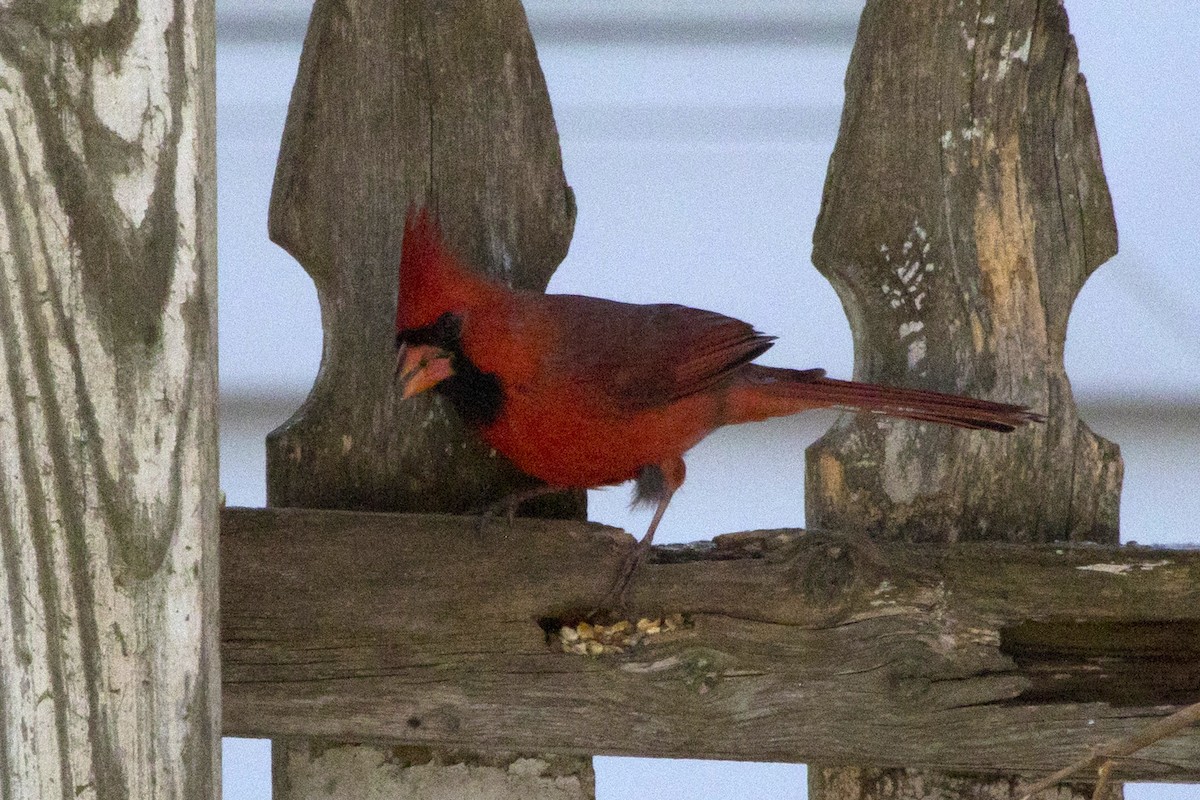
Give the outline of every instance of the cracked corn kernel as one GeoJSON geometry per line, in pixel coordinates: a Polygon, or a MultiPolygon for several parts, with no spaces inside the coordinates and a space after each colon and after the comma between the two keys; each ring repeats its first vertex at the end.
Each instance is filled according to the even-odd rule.
{"type": "Polygon", "coordinates": [[[685,621],[682,614],[674,614],[665,617],[640,619],[635,622],[625,619],[608,624],[580,622],[573,626],[565,625],[558,630],[560,646],[563,652],[592,656],[623,654],[630,648],[644,643],[653,635],[683,628],[685,621]]]}

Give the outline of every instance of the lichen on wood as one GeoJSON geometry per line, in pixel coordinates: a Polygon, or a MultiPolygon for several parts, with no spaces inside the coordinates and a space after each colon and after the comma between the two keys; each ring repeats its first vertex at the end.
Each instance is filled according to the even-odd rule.
{"type": "Polygon", "coordinates": [[[1116,230],[1086,88],[1062,7],[1055,2],[954,3],[931,0],[917,4],[868,3],[848,73],[846,105],[814,239],[813,261],[837,289],[852,324],[858,379],[950,391],[1029,405],[1049,418],[1011,435],[967,433],[926,424],[846,416],[810,452],[806,483],[808,524],[835,529],[861,526],[877,537],[925,541],[987,540],[1001,533],[1011,541],[1116,541],[1121,465],[1117,447],[1093,434],[1079,417],[1062,361],[1070,305],[1087,276],[1116,251],[1116,230]]]}
{"type": "MultiPolygon", "coordinates": [[[[1117,446],[1092,433],[1078,414],[1062,360],[1070,305],[1089,274],[1117,251],[1117,233],[1086,87],[1062,4],[1035,0],[927,0],[903,3],[867,2],[846,79],[846,103],[814,237],[813,261],[841,296],[854,335],[856,379],[956,392],[1028,405],[1047,416],[1046,422],[1006,435],[967,433],[924,424],[845,417],[807,452],[806,517],[812,527],[865,531],[875,538],[917,542],[987,540],[1117,542],[1122,464],[1117,446]]],[[[809,792],[815,800],[1011,796],[1017,782],[971,781],[946,773],[816,766],[809,792]]]]}

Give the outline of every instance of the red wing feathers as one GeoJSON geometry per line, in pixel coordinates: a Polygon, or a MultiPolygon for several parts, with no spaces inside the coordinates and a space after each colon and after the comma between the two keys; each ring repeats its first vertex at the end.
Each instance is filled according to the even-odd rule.
{"type": "Polygon", "coordinates": [[[560,363],[554,366],[620,411],[631,412],[663,405],[706,389],[742,365],[749,362],[770,348],[774,338],[760,333],[747,323],[713,312],[673,304],[637,305],[571,295],[546,295],[548,310],[554,314],[559,341],[553,351],[559,353],[560,363]]]}

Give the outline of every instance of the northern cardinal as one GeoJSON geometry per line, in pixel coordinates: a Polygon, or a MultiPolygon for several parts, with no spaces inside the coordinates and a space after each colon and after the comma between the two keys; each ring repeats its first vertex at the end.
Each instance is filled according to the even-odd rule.
{"type": "Polygon", "coordinates": [[[638,305],[591,297],[514,291],[469,269],[447,246],[427,210],[411,210],[406,220],[399,273],[396,369],[404,399],[434,388],[488,444],[546,486],[505,500],[509,507],[536,494],[636,481],[635,500],[657,505],[650,526],[625,565],[608,598],[621,601],[629,581],[643,559],[671,497],[685,480],[683,454],[719,427],[832,406],[968,428],[1004,431],[1041,418],[1024,407],[940,393],[825,378],[823,369],[795,370],[752,364],[775,340],[741,321],[713,312],[672,304],[638,305]]]}

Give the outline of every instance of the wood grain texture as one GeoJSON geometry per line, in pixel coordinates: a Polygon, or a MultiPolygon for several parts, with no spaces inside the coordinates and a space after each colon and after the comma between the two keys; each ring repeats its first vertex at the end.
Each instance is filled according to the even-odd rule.
{"type": "MultiPolygon", "coordinates": [[[[1200,640],[1200,552],[1088,546],[1027,548],[1000,544],[854,546],[837,537],[770,532],[733,535],[693,549],[659,548],[632,590],[633,615],[682,612],[690,625],[618,655],[591,658],[564,653],[545,629],[596,604],[634,540],[625,532],[583,523],[525,520],[478,534],[470,517],[227,509],[223,517],[223,629],[225,728],[227,735],[354,737],[408,746],[493,748],[512,751],[908,765],[969,772],[1047,772],[1094,744],[1126,733],[1200,695],[1197,644],[1200,640]],[[1074,676],[1067,695],[1053,696],[1061,675],[1074,676]]],[[[1126,777],[1171,781],[1200,779],[1200,731],[1192,731],[1122,764],[1126,777]]]]}
{"type": "MultiPolygon", "coordinates": [[[[320,371],[306,404],[267,440],[269,505],[348,509],[452,511],[481,507],[533,482],[469,434],[448,406],[432,395],[402,403],[394,385],[394,318],[401,237],[409,204],[429,206],[453,247],[474,266],[517,287],[542,290],[566,252],[574,226],[574,200],[563,174],[556,129],[542,74],[520,0],[317,0],[314,6],[283,137],[270,208],[270,236],[297,258],[314,280],[323,312],[324,350],[320,371]]],[[[517,754],[502,768],[495,757],[437,752],[438,768],[422,765],[398,766],[389,752],[351,744],[276,742],[277,800],[330,800],[367,791],[377,796],[505,797],[512,786],[499,778],[527,763],[517,754]],[[426,789],[414,796],[414,780],[426,789]]],[[[568,786],[527,770],[515,785],[528,797],[592,797],[595,790],[590,758],[573,758],[575,784],[568,786]]],[[[553,516],[583,517],[585,493],[545,497],[534,510],[553,516]]],[[[370,734],[350,727],[337,732],[341,741],[360,742],[370,734]]]]}
{"type": "Polygon", "coordinates": [[[214,23],[211,1],[17,3],[0,8],[0,598],[0,797],[15,798],[207,798],[219,793],[219,676],[217,600],[217,512],[214,23]]]}
{"type": "MultiPolygon", "coordinates": [[[[1005,800],[1021,794],[1023,784],[1016,779],[923,772],[915,770],[881,770],[866,768],[844,768],[810,767],[810,793],[816,796],[836,798],[840,800],[876,800],[881,797],[890,800],[924,800],[931,797],[968,797],[972,800],[1005,800]]],[[[1045,790],[1034,795],[1035,800],[1070,800],[1075,797],[1094,799],[1094,785],[1080,783],[1065,787],[1045,790]]],[[[1100,800],[1113,800],[1120,796],[1119,790],[1102,793],[1100,800]]]]}
{"type": "Polygon", "coordinates": [[[1117,447],[1093,434],[1079,418],[1062,361],[1070,305],[1089,273],[1116,252],[1116,232],[1087,93],[1064,10],[1058,3],[925,0],[911,3],[868,2],[847,76],[847,101],[814,239],[814,262],[837,289],[850,319],[855,341],[857,379],[949,391],[1026,404],[1047,414],[1048,422],[1005,436],[961,432],[934,426],[846,415],[809,453],[806,495],[807,521],[811,527],[862,528],[881,538],[936,542],[1006,537],[1009,541],[1116,541],[1121,465],[1117,447]]]}
{"type": "MultiPolygon", "coordinates": [[[[530,481],[468,434],[448,406],[432,395],[403,404],[394,389],[394,323],[398,265],[404,217],[410,203],[428,204],[439,219],[452,246],[473,265],[518,287],[541,290],[567,251],[574,224],[574,201],[563,175],[557,134],[541,71],[519,0],[430,2],[426,0],[319,0],[314,7],[283,138],[270,209],[270,235],[303,265],[316,282],[325,334],[322,366],[306,405],[268,439],[268,503],[274,505],[417,511],[462,511],[499,498],[530,481]]],[[[578,493],[557,503],[559,516],[582,516],[585,495],[578,493]]]]}
{"type": "Polygon", "coordinates": [[[596,795],[592,770],[580,771],[580,759],[572,756],[525,756],[507,753],[489,755],[418,746],[385,747],[362,745],[323,746],[306,740],[288,740],[275,747],[272,776],[276,797],[292,797],[302,790],[328,800],[447,800],[575,800],[596,795]]]}
{"type": "MultiPolygon", "coordinates": [[[[846,80],[846,103],[814,238],[814,263],[839,292],[855,335],[856,379],[952,391],[1028,405],[1046,414],[1047,421],[1005,436],[966,433],[925,425],[846,416],[807,452],[806,515],[809,526],[865,530],[874,538],[915,542],[980,540],[1117,542],[1122,463],[1116,446],[1092,433],[1078,416],[1062,360],[1070,305],[1089,274],[1117,251],[1116,229],[1086,87],[1062,3],[1033,0],[933,0],[899,4],[878,0],[866,4],[846,80]]],[[[813,767],[810,793],[814,800],[1007,797],[1019,792],[1014,779],[971,781],[967,776],[910,769],[813,767]]],[[[1064,764],[1077,759],[1079,751],[1061,755],[1064,764]]]]}

